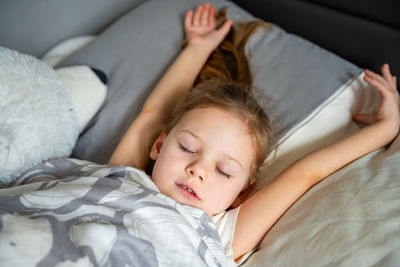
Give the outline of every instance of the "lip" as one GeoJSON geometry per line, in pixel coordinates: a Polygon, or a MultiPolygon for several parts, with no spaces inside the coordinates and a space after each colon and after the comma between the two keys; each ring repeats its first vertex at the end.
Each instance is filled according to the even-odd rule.
{"type": "Polygon", "coordinates": [[[200,199],[195,191],[189,186],[185,184],[181,183],[176,183],[177,188],[181,191],[186,198],[192,201],[200,201],[200,199]],[[186,189],[182,187],[182,185],[186,186],[186,187],[191,189],[196,195],[196,196],[194,195],[186,189]]]}

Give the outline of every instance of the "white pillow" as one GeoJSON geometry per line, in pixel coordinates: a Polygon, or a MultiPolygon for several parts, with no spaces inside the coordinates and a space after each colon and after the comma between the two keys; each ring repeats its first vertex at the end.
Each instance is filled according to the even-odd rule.
{"type": "Polygon", "coordinates": [[[260,189],[275,177],[292,163],[304,155],[321,147],[334,142],[358,130],[361,125],[352,120],[352,116],[357,113],[371,113],[375,111],[379,103],[379,95],[375,89],[363,80],[364,71],[342,86],[335,94],[322,104],[311,114],[281,138],[277,148],[266,160],[264,165],[260,170],[256,190],[260,189]]]}
{"type": "Polygon", "coordinates": [[[68,39],[58,44],[51,49],[43,55],[41,59],[47,64],[52,67],[55,67],[59,63],[65,58],[82,48],[94,40],[95,40],[96,36],[94,35],[85,35],[83,36],[79,36],[68,39]]]}
{"type": "MultiPolygon", "coordinates": [[[[400,218],[400,188],[398,167],[400,160],[398,136],[388,150],[382,149],[369,154],[355,161],[314,186],[292,205],[262,240],[258,249],[246,262],[243,266],[262,266],[266,265],[277,266],[397,266],[400,259],[399,249],[400,241],[398,234],[400,218]]],[[[276,176],[281,170],[306,153],[337,140],[362,127],[350,119],[356,113],[373,113],[379,104],[380,97],[376,90],[364,82],[362,73],[346,86],[326,104],[282,142],[275,158],[269,157],[268,163],[260,173],[258,188],[276,176]]]]}

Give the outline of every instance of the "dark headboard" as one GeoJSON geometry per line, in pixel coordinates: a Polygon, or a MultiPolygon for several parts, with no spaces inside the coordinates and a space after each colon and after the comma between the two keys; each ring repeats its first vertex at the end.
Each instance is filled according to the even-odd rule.
{"type": "Polygon", "coordinates": [[[311,41],[328,50],[350,61],[363,68],[367,68],[380,72],[380,66],[384,63],[389,63],[393,74],[397,76],[399,85],[400,83],[400,0],[350,0],[346,1],[324,0],[232,0],[237,4],[259,18],[277,24],[287,31],[293,33],[311,41]]]}

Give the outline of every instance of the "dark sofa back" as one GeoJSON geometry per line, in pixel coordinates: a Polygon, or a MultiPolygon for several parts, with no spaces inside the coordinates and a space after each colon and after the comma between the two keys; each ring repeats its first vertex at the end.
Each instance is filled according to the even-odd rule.
{"type": "Polygon", "coordinates": [[[331,51],[363,68],[369,68],[378,72],[382,63],[390,63],[393,75],[400,76],[400,0],[353,0],[347,1],[325,0],[265,0],[261,1],[253,0],[233,0],[240,6],[244,8],[257,17],[279,25],[287,31],[303,37],[331,51]]]}

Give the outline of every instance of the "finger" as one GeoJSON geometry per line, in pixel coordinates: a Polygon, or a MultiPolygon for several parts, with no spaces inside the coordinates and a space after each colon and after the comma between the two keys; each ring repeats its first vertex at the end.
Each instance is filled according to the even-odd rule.
{"type": "Polygon", "coordinates": [[[384,78],[392,88],[393,89],[394,89],[393,86],[392,79],[393,81],[389,66],[388,64],[383,64],[385,65],[382,65],[381,69],[382,75],[384,78]]]}
{"type": "Polygon", "coordinates": [[[391,85],[381,76],[369,70],[365,70],[364,80],[376,88],[380,90],[382,90],[391,89],[391,85]]]}
{"type": "Polygon", "coordinates": [[[193,17],[193,25],[196,26],[200,25],[201,14],[203,9],[203,8],[201,5],[197,7],[193,17]]]}
{"type": "Polygon", "coordinates": [[[364,75],[364,80],[369,84],[372,86],[377,90],[381,97],[385,97],[385,96],[388,92],[388,85],[383,84],[381,81],[377,80],[372,77],[366,75],[365,77],[364,75]]]}
{"type": "Polygon", "coordinates": [[[216,22],[215,13],[216,11],[214,7],[212,7],[210,8],[209,19],[209,26],[213,28],[214,30],[216,26],[216,22]]]}
{"type": "Polygon", "coordinates": [[[230,30],[233,23],[233,21],[231,20],[227,20],[217,31],[218,35],[220,36],[221,40],[227,35],[230,30]]]}
{"type": "Polygon", "coordinates": [[[366,69],[365,72],[365,76],[366,76],[374,80],[376,80],[382,83],[386,84],[387,82],[382,76],[370,70],[366,69]]]}
{"type": "Polygon", "coordinates": [[[190,10],[188,11],[187,12],[185,18],[184,25],[185,29],[189,29],[192,25],[193,12],[194,11],[190,10]]]}
{"type": "Polygon", "coordinates": [[[206,2],[204,5],[203,12],[201,16],[201,25],[205,26],[208,25],[209,19],[209,11],[210,7],[209,3],[206,2]]]}
{"type": "Polygon", "coordinates": [[[394,75],[390,77],[390,81],[389,82],[392,87],[392,88],[395,92],[397,90],[396,75],[395,77],[394,75]]]}
{"type": "Polygon", "coordinates": [[[388,64],[383,64],[381,68],[382,76],[389,81],[391,80],[391,76],[390,69],[388,64]]]}
{"type": "Polygon", "coordinates": [[[356,114],[353,116],[353,120],[366,124],[372,124],[374,123],[376,119],[376,115],[374,114],[356,114]]]}

